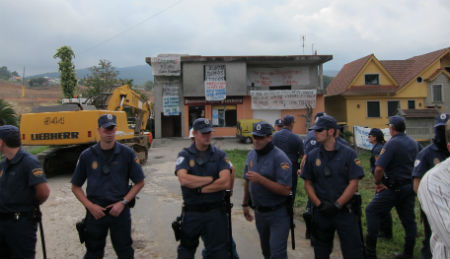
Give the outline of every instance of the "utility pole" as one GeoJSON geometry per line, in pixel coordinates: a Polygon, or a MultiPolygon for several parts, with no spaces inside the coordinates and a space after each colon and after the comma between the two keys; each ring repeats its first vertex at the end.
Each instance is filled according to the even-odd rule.
{"type": "Polygon", "coordinates": [[[303,56],[305,54],[304,50],[305,44],[305,35],[302,35],[302,46],[303,56]]]}

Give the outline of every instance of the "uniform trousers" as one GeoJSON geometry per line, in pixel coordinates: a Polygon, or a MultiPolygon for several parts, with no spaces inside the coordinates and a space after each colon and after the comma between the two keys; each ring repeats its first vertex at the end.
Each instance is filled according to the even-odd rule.
{"type": "Polygon", "coordinates": [[[36,237],[37,225],[36,221],[28,217],[21,217],[17,220],[12,217],[9,219],[0,219],[0,258],[35,258],[36,237]]]}
{"type": "Polygon", "coordinates": [[[357,216],[346,209],[340,211],[335,215],[333,216],[321,214],[316,207],[313,208],[312,223],[313,227],[312,236],[312,240],[314,243],[314,248],[315,258],[329,258],[331,252],[332,252],[334,237],[334,232],[337,231],[339,237],[342,253],[344,258],[363,258],[363,247],[359,228],[359,224],[357,216]]]}
{"type": "Polygon", "coordinates": [[[267,212],[260,212],[257,210],[255,210],[255,216],[256,226],[259,234],[261,246],[264,258],[268,259],[277,258],[287,258],[287,241],[289,233],[290,227],[290,218],[288,214],[285,206],[282,206],[277,209],[273,211],[267,212]]]}
{"type": "Polygon", "coordinates": [[[85,259],[90,258],[103,258],[106,239],[108,233],[108,229],[110,230],[110,234],[113,247],[119,259],[120,258],[134,258],[134,251],[132,247],[131,230],[131,216],[129,207],[126,205],[122,212],[118,217],[114,217],[108,214],[105,216],[97,220],[93,217],[91,213],[87,212],[86,221],[86,239],[85,243],[87,251],[84,257],[85,259]]]}
{"type": "Polygon", "coordinates": [[[366,206],[367,234],[367,238],[373,240],[377,239],[380,226],[380,220],[386,213],[390,212],[393,207],[395,207],[405,231],[405,248],[412,250],[415,244],[417,229],[414,210],[415,199],[415,195],[411,184],[407,184],[394,189],[389,188],[377,193],[370,203],[366,206]]]}
{"type": "Polygon", "coordinates": [[[204,258],[230,258],[230,249],[228,238],[228,227],[227,218],[223,208],[219,207],[205,212],[185,211],[182,226],[182,235],[180,243],[178,247],[178,254],[177,258],[185,259],[194,258],[196,250],[198,246],[200,237],[202,238],[206,251],[204,258]]]}

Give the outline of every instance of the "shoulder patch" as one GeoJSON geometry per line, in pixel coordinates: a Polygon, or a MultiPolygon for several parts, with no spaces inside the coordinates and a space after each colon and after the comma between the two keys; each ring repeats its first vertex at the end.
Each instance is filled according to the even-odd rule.
{"type": "Polygon", "coordinates": [[[32,174],[37,177],[39,177],[43,176],[43,172],[42,168],[36,168],[32,170],[32,174]]]}
{"type": "Polygon", "coordinates": [[[3,174],[3,170],[0,170],[0,178],[3,174]]]}
{"type": "Polygon", "coordinates": [[[310,143],[312,145],[316,145],[317,141],[316,143],[316,140],[311,140],[310,143]]]}
{"type": "Polygon", "coordinates": [[[192,158],[189,162],[189,166],[192,167],[196,166],[195,165],[195,162],[192,158]]]}
{"type": "Polygon", "coordinates": [[[361,162],[359,158],[355,158],[354,161],[356,165],[360,165],[361,163],[361,162]]]}
{"type": "Polygon", "coordinates": [[[380,155],[382,155],[385,151],[385,149],[383,147],[381,151],[380,150],[380,155]]]}
{"type": "Polygon", "coordinates": [[[375,160],[378,160],[379,156],[380,155],[375,155],[375,160]]]}
{"type": "Polygon", "coordinates": [[[440,164],[440,162],[439,158],[434,158],[433,161],[434,165],[437,165],[439,162],[440,164]]]}
{"type": "Polygon", "coordinates": [[[176,165],[180,165],[184,160],[184,157],[180,156],[181,157],[178,157],[176,161],[176,165]]]}
{"type": "Polygon", "coordinates": [[[229,164],[230,163],[230,159],[227,157],[224,158],[225,162],[229,164]]]}
{"type": "Polygon", "coordinates": [[[249,168],[252,168],[254,164],[253,161],[254,160],[250,160],[249,164],[249,168]]]}
{"type": "Polygon", "coordinates": [[[321,166],[321,161],[318,157],[315,162],[315,164],[317,167],[321,166]]]}
{"type": "Polygon", "coordinates": [[[282,162],[280,165],[280,167],[284,170],[288,170],[290,167],[288,162],[282,162]]]}
{"type": "Polygon", "coordinates": [[[98,162],[97,161],[93,161],[91,166],[93,170],[96,170],[98,167],[98,162]]]}
{"type": "Polygon", "coordinates": [[[136,156],[135,161],[138,165],[140,162],[139,158],[137,157],[136,156]]]}
{"type": "Polygon", "coordinates": [[[414,167],[420,166],[419,165],[421,161],[418,159],[416,159],[414,163],[414,167]]]}

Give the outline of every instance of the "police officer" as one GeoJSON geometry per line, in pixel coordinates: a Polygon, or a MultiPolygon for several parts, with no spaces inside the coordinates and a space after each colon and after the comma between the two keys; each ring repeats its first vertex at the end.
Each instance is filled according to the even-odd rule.
{"type": "Polygon", "coordinates": [[[274,127],[275,131],[281,131],[279,130],[283,129],[284,126],[283,121],[280,117],[279,119],[276,119],[274,123],[274,127]]]}
{"type": "Polygon", "coordinates": [[[396,115],[391,117],[388,124],[392,138],[385,144],[376,163],[374,175],[376,187],[376,195],[366,208],[367,233],[366,244],[367,258],[376,258],[376,245],[380,223],[380,219],[395,206],[397,210],[399,217],[405,229],[405,241],[403,253],[397,255],[397,258],[412,258],[417,230],[414,211],[415,196],[412,185],[412,172],[414,163],[418,150],[418,144],[404,133],[405,129],[405,120],[400,116],[396,115]]]}
{"type": "Polygon", "coordinates": [[[281,150],[273,145],[272,140],[272,126],[266,122],[259,122],[254,124],[252,133],[254,149],[249,152],[245,165],[244,174],[245,183],[244,187],[243,210],[245,218],[249,221],[254,220],[249,209],[249,193],[254,207],[256,226],[259,234],[262,251],[264,258],[287,258],[287,242],[290,224],[290,218],[287,207],[289,203],[287,199],[291,191],[292,177],[291,162],[285,153],[281,150]]]}
{"type": "Polygon", "coordinates": [[[84,150],[81,154],[71,180],[73,193],[86,209],[86,216],[85,220],[86,230],[85,246],[87,250],[84,258],[103,258],[106,238],[109,229],[113,246],[118,258],[134,258],[134,251],[132,247],[130,209],[128,205],[135,197],[144,185],[144,174],[133,150],[115,140],[116,126],[116,115],[104,114],[98,120],[100,142],[84,150]],[[86,195],[81,187],[87,179],[86,195]],[[129,178],[135,184],[129,189],[129,178]]]}
{"type": "Polygon", "coordinates": [[[36,214],[38,206],[47,200],[50,192],[43,170],[38,160],[33,156],[20,147],[21,143],[19,129],[11,125],[0,126],[0,153],[5,157],[0,163],[0,258],[34,258],[35,254],[37,223],[36,214]]]}
{"type": "Polygon", "coordinates": [[[284,128],[273,135],[272,144],[284,151],[290,160],[292,165],[292,190],[293,198],[295,198],[296,192],[297,187],[298,177],[297,173],[299,168],[299,159],[303,156],[304,148],[303,141],[301,137],[294,133],[292,131],[295,122],[293,115],[286,115],[283,120],[284,128]]]}
{"type": "MultiPolygon", "coordinates": [[[[370,168],[373,176],[375,169],[375,163],[379,156],[385,142],[384,135],[382,131],[378,128],[372,128],[368,135],[369,142],[373,145],[371,152],[370,163],[370,168]]],[[[392,239],[392,216],[390,212],[389,212],[380,219],[380,237],[384,237],[388,239],[392,239]]]]}
{"type": "MultiPolygon", "coordinates": [[[[417,194],[418,187],[421,179],[425,174],[429,170],[442,161],[444,161],[450,155],[447,146],[447,142],[445,138],[445,126],[449,118],[449,114],[444,113],[437,116],[436,115],[434,127],[435,135],[432,143],[419,152],[416,159],[412,175],[413,177],[414,190],[417,194]]],[[[423,222],[424,228],[424,238],[422,244],[421,254],[423,259],[427,259],[432,258],[430,247],[431,229],[425,214],[421,209],[421,217],[423,222]]]]}
{"type": "Polygon", "coordinates": [[[314,206],[312,210],[312,219],[313,223],[312,238],[314,245],[315,258],[328,258],[332,250],[334,233],[336,229],[340,240],[342,253],[345,258],[363,258],[363,249],[357,215],[350,210],[353,196],[358,191],[358,182],[364,175],[360,162],[354,150],[336,141],[336,137],[338,125],[333,117],[328,115],[324,115],[318,119],[317,123],[310,129],[315,131],[315,138],[321,145],[317,148],[311,151],[308,155],[301,177],[305,179],[305,189],[314,206]]]}
{"type": "Polygon", "coordinates": [[[230,189],[231,175],[229,161],[223,151],[211,144],[211,133],[214,131],[210,121],[204,118],[197,118],[193,124],[193,131],[194,141],[189,148],[183,149],[178,155],[175,172],[178,177],[181,186],[184,203],[183,208],[183,216],[181,230],[181,239],[178,248],[178,258],[194,258],[195,252],[199,242],[199,238],[202,237],[206,250],[205,258],[230,258],[230,244],[228,240],[228,223],[224,208],[224,204],[225,190],[230,189]]]}

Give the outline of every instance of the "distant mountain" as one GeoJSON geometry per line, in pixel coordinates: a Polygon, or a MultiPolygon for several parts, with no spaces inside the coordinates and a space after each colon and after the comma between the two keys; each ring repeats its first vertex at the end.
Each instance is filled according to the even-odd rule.
{"type": "MultiPolygon", "coordinates": [[[[152,68],[148,65],[139,65],[135,66],[125,67],[115,69],[119,72],[118,78],[125,79],[133,79],[133,84],[144,86],[145,82],[149,80],[153,81],[152,68]]],[[[59,72],[53,72],[49,73],[45,73],[31,76],[27,77],[28,78],[47,77],[52,78],[59,78],[60,76],[59,72]]],[[[76,69],[76,75],[79,80],[87,76],[90,72],[88,68],[82,69],[76,69]]]]}
{"type": "Polygon", "coordinates": [[[335,77],[339,72],[339,70],[324,70],[323,74],[326,76],[333,77],[335,77]]]}

